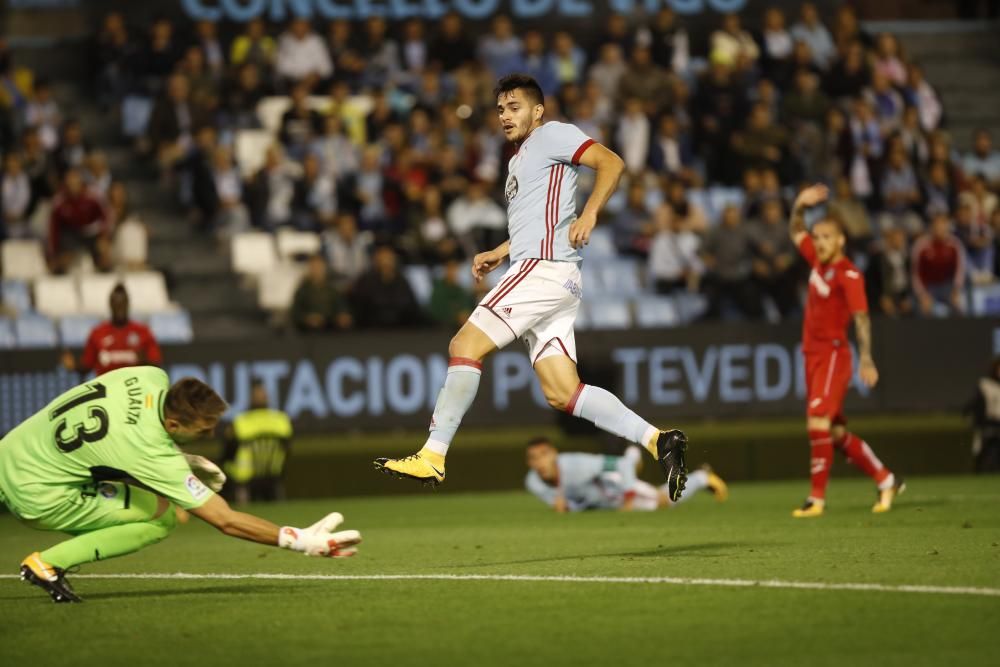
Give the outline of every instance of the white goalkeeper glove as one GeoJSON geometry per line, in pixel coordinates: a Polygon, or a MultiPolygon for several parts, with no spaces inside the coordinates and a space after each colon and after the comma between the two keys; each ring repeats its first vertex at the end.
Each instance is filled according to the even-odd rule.
{"type": "Polygon", "coordinates": [[[202,456],[186,453],[182,453],[196,477],[200,480],[214,492],[219,492],[228,478],[218,466],[208,459],[202,456]]]}
{"type": "Polygon", "coordinates": [[[360,533],[355,530],[333,532],[344,521],[344,517],[338,512],[333,512],[306,529],[285,526],[280,529],[278,546],[300,552],[310,556],[319,556],[339,558],[353,556],[358,550],[353,547],[362,541],[360,533]]]}

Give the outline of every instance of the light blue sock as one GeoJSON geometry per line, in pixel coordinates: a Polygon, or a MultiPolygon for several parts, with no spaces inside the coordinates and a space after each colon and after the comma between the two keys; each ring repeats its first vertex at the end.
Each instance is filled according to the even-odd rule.
{"type": "MultiPolygon", "coordinates": [[[[685,488],[680,498],[672,504],[677,504],[690,499],[699,491],[708,487],[708,483],[709,477],[707,472],[703,470],[697,470],[688,474],[685,488]]],[[[661,490],[669,494],[668,485],[661,485],[661,490]]]]}
{"type": "Polygon", "coordinates": [[[481,363],[472,359],[452,358],[449,362],[449,367],[444,384],[438,395],[429,430],[430,434],[425,447],[442,455],[446,455],[448,448],[458,429],[462,419],[472,404],[478,391],[481,375],[481,363]]]}
{"type": "Polygon", "coordinates": [[[594,386],[581,383],[575,395],[565,409],[569,413],[592,422],[601,429],[644,447],[659,430],[644,420],[622,403],[616,396],[604,389],[594,386]]]}

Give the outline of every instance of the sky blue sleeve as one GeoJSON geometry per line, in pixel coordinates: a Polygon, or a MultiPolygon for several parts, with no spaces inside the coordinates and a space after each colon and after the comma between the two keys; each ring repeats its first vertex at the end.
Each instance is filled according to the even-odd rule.
{"type": "Polygon", "coordinates": [[[553,122],[548,124],[551,128],[545,127],[548,131],[545,136],[545,151],[555,162],[569,163],[575,166],[579,164],[580,158],[585,150],[595,142],[585,134],[576,125],[565,123],[553,122]]]}
{"type": "Polygon", "coordinates": [[[525,487],[531,493],[551,507],[554,505],[559,493],[558,488],[546,484],[536,472],[532,470],[527,475],[525,479],[525,487]]]}

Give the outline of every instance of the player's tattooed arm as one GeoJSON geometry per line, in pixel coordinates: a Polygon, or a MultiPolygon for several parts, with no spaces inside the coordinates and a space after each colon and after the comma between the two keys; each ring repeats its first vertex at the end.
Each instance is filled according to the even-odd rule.
{"type": "Polygon", "coordinates": [[[866,386],[872,387],[878,382],[878,372],[872,357],[872,339],[870,315],[866,312],[859,312],[854,314],[855,329],[859,353],[859,377],[866,386]]]}
{"type": "Polygon", "coordinates": [[[829,194],[828,188],[822,184],[816,184],[803,189],[796,198],[790,218],[790,235],[797,246],[808,232],[805,220],[805,210],[826,201],[829,194]]]}

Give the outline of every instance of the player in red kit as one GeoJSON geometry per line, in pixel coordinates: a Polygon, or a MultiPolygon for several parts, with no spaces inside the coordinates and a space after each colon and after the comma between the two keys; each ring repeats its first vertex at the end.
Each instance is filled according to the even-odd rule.
{"type": "Polygon", "coordinates": [[[811,491],[803,506],[792,513],[795,518],[821,517],[825,504],[825,493],[835,448],[877,483],[878,499],[871,511],[878,513],[889,511],[895,497],[904,490],[904,484],[875,455],[866,442],[847,430],[841,406],[852,378],[852,352],[848,342],[848,326],[854,322],[859,354],[859,376],[865,385],[872,387],[878,382],[878,373],[872,357],[871,328],[863,275],[844,253],[846,239],[841,225],[827,217],[817,222],[807,231],[804,215],[806,209],[826,201],[829,192],[825,185],[814,185],[803,190],[796,200],[791,217],[790,228],[792,239],[811,268],[803,333],[807,396],[807,425],[811,448],[811,491]]]}
{"type": "Polygon", "coordinates": [[[160,348],[151,331],[146,325],[129,319],[129,297],[124,285],[118,284],[113,289],[110,296],[111,319],[96,326],[89,335],[82,357],[78,360],[68,351],[63,354],[63,364],[68,370],[88,371],[92,370],[98,375],[123,367],[143,365],[160,365],[162,360],[160,348]]]}

